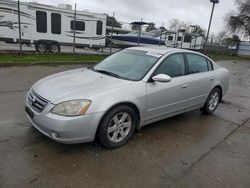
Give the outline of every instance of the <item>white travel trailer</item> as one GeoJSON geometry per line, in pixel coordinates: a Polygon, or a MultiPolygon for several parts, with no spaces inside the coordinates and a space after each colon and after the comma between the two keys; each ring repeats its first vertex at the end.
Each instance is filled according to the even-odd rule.
{"type": "MultiPolygon", "coordinates": [[[[72,6],[64,4],[58,5],[57,7],[35,3],[20,2],[21,28],[21,42],[24,44],[35,44],[36,50],[39,52],[43,52],[50,51],[55,53],[60,51],[60,45],[72,45],[75,32],[75,43],[77,47],[101,48],[105,47],[106,31],[106,24],[107,14],[98,14],[85,11],[77,11],[76,16],[76,21],[74,21],[74,10],[72,10],[72,6]]],[[[8,43],[19,43],[18,9],[17,2],[10,0],[0,0],[0,41],[4,41],[8,43]]]]}
{"type": "Polygon", "coordinates": [[[169,47],[173,47],[186,49],[190,49],[197,50],[202,49],[202,45],[204,36],[199,34],[192,33],[188,33],[184,31],[185,32],[169,32],[167,33],[166,42],[166,46],[169,47]]]}

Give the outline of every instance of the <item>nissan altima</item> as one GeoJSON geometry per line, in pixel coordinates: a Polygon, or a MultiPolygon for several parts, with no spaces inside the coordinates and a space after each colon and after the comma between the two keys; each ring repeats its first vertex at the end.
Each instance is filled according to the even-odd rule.
{"type": "Polygon", "coordinates": [[[213,113],[216,109],[223,96],[227,93],[229,85],[229,71],[217,65],[213,60],[202,54],[186,50],[169,48],[153,47],[134,47],[123,50],[112,55],[96,65],[86,68],[82,68],[68,71],[49,76],[39,81],[32,86],[27,95],[25,108],[29,120],[36,129],[48,137],[58,142],[67,144],[76,143],[90,142],[96,139],[103,146],[109,148],[115,148],[124,145],[131,137],[136,129],[138,129],[145,125],[185,112],[196,109],[201,109],[202,113],[209,114],[213,113]]]}

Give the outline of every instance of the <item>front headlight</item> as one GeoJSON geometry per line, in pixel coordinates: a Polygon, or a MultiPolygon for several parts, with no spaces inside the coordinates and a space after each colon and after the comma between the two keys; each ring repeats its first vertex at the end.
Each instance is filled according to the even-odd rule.
{"type": "Polygon", "coordinates": [[[91,103],[91,101],[89,100],[71,100],[73,101],[69,101],[63,102],[57,105],[53,108],[51,112],[58,115],[65,116],[80,116],[85,114],[89,107],[91,103]]]}

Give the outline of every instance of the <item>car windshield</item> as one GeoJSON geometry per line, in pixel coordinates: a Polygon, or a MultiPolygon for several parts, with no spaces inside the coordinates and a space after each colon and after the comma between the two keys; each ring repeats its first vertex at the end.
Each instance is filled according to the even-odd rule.
{"type": "Polygon", "coordinates": [[[146,74],[162,55],[157,53],[153,53],[144,51],[128,50],[123,50],[110,56],[98,64],[93,67],[93,70],[101,73],[120,78],[137,81],[142,79],[146,74]]]}

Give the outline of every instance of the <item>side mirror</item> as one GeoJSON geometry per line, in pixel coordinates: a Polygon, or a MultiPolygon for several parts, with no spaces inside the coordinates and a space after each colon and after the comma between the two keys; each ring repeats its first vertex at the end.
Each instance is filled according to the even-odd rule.
{"type": "Polygon", "coordinates": [[[171,77],[169,75],[163,74],[159,74],[157,75],[152,77],[153,81],[160,82],[170,82],[171,81],[171,77]]]}

